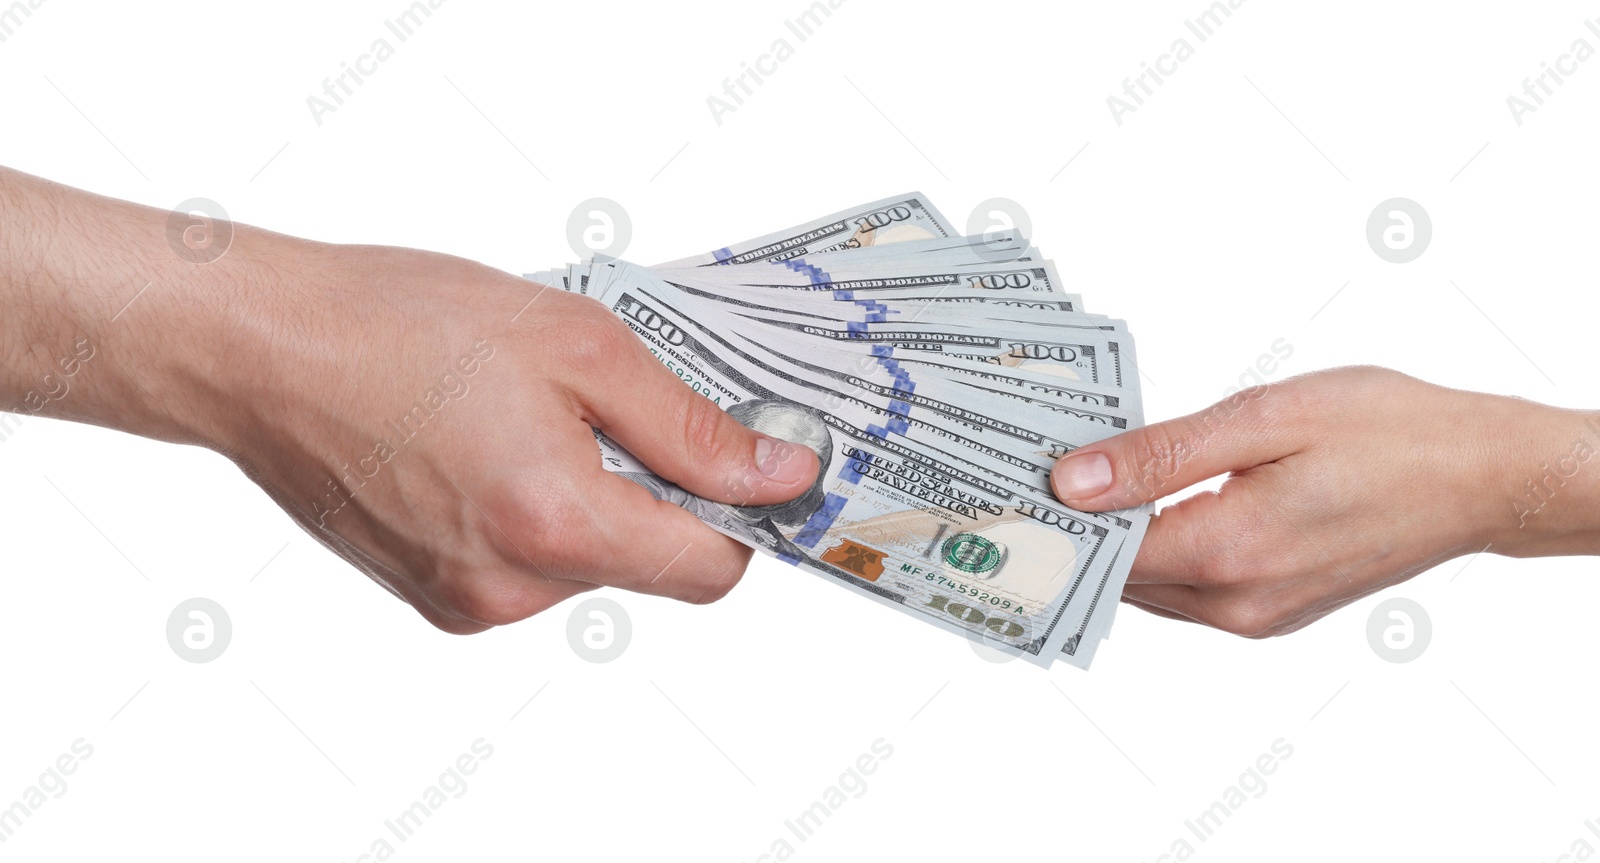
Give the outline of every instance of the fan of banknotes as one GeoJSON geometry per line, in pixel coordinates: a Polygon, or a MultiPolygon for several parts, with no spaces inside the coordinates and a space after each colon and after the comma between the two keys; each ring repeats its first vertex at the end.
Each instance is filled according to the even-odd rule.
{"type": "Polygon", "coordinates": [[[1134,344],[1124,322],[1087,312],[1080,296],[1066,291],[1056,267],[1014,230],[962,237],[921,193],[881,200],[696,256],[648,267],[603,257],[526,277],[597,299],[614,312],[687,385],[755,430],[814,450],[822,467],[815,487],[791,503],[740,507],[699,498],[666,481],[597,430],[604,465],[743,543],[915,618],[1045,667],[1058,658],[1085,669],[1109,631],[1128,572],[1149,521],[1146,509],[1087,514],[1062,506],[1049,489],[1053,461],[1074,448],[1142,425],[1142,410],[1134,344]]]}

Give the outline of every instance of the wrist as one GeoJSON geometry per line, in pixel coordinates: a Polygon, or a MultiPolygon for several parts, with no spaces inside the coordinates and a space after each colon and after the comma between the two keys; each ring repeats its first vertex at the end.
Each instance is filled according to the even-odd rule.
{"type": "Polygon", "coordinates": [[[1600,553],[1600,412],[1562,409],[1538,405],[1532,425],[1523,424],[1525,444],[1516,448],[1517,457],[1506,461],[1500,480],[1506,496],[1504,525],[1492,550],[1518,557],[1600,553]]]}

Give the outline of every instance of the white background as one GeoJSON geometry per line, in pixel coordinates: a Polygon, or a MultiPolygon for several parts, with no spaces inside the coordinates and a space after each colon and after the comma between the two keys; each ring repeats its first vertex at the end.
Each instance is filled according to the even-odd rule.
{"type": "MultiPolygon", "coordinates": [[[[728,599],[707,608],[612,592],[632,619],[633,643],[618,661],[591,665],[567,646],[569,603],[524,623],[466,639],[441,634],[304,535],[220,456],[31,418],[0,444],[0,806],[8,805],[80,736],[95,748],[69,782],[0,847],[11,860],[118,859],[157,849],[162,859],[354,859],[478,737],[494,747],[468,786],[395,850],[400,859],[754,860],[785,836],[800,860],[1047,859],[1151,861],[1184,836],[1200,859],[1557,859],[1598,816],[1593,560],[1459,559],[1285,638],[1253,642],[1124,609],[1092,672],[989,663],[961,641],[798,571],[761,559],[728,599]],[[164,640],[167,613],[193,595],[223,603],[235,627],[228,652],[208,665],[180,661],[164,640]],[[1368,613],[1390,595],[1415,598],[1433,619],[1433,643],[1411,664],[1386,663],[1366,643],[1368,613]],[[804,843],[784,829],[880,737],[894,749],[867,784],[804,843]],[[1281,737],[1294,753],[1207,842],[1184,828],[1281,737]]],[[[804,2],[665,4],[447,2],[320,127],[305,101],[380,36],[403,2],[129,3],[48,0],[0,46],[0,164],[163,208],[199,195],[220,201],[234,219],[320,239],[410,245],[462,254],[520,274],[570,259],[565,223],[577,201],[605,195],[628,208],[635,233],[626,257],[648,263],[694,253],[888,194],[919,188],[960,224],[979,200],[1003,195],[1027,208],[1036,238],[1094,310],[1127,318],[1137,335],[1151,420],[1196,410],[1219,398],[1277,338],[1295,349],[1276,377],[1347,363],[1385,364],[1442,384],[1594,408],[1596,116],[1600,61],[1589,62],[1519,127],[1504,101],[1581,36],[1594,4],[1246,3],[1203,45],[1182,27],[1204,3],[962,4],[846,0],[804,44],[783,28],[804,2]],[[1433,217],[1433,245],[1412,264],[1386,264],[1365,243],[1368,212],[1394,195],[1418,200],[1433,217]],[[1195,56],[1119,127],[1104,100],[1183,35],[1195,56]],[[785,35],[795,54],[719,126],[705,99],[785,35]]]]}

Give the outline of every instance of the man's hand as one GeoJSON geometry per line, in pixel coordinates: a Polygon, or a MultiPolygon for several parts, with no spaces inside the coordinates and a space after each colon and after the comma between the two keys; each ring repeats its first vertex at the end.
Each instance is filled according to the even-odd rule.
{"type": "Polygon", "coordinates": [[[256,344],[247,379],[217,406],[230,455],[312,534],[410,603],[441,630],[469,632],[526,618],[576,593],[604,584],[701,603],[719,599],[737,582],[751,557],[748,549],[602,467],[591,426],[603,430],[663,477],[702,497],[751,505],[789,500],[812,485],[818,467],[811,450],[757,435],[664,368],[624,324],[597,303],[450,257],[389,248],[324,248],[282,266],[298,274],[297,333],[264,297],[256,307],[277,335],[256,344]]]}
{"type": "Polygon", "coordinates": [[[0,288],[7,310],[0,366],[0,405],[104,425],[166,440],[210,446],[232,459],[307,531],[448,632],[469,633],[522,619],[602,584],[702,603],[721,597],[739,580],[750,550],[603,468],[591,427],[603,430],[657,473],[697,495],[729,503],[764,504],[786,501],[811,487],[818,465],[811,450],[755,434],[662,366],[626,326],[597,303],[459,259],[411,250],[312,243],[236,224],[227,253],[202,265],[175,255],[166,238],[168,213],[97,197],[0,169],[0,288]],[[75,366],[72,388],[58,397],[38,397],[40,375],[62,381],[57,354],[81,355],[86,342],[94,357],[75,366]]]}
{"type": "Polygon", "coordinates": [[[1242,636],[1263,637],[1291,632],[1363,596],[1392,585],[1456,556],[1487,550],[1514,556],[1600,553],[1600,415],[1552,408],[1517,399],[1445,389],[1379,367],[1333,369],[1242,392],[1200,413],[1140,429],[1076,450],[1059,461],[1052,477],[1058,497],[1074,508],[1096,512],[1155,501],[1210,477],[1230,474],[1220,492],[1199,494],[1164,509],[1153,521],[1130,576],[1123,600],[1157,614],[1204,623],[1242,636]]]}

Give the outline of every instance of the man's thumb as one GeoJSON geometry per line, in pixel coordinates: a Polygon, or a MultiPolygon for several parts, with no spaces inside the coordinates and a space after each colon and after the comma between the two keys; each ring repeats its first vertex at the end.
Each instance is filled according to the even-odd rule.
{"type": "Polygon", "coordinates": [[[740,423],[711,400],[688,387],[640,346],[631,349],[631,361],[613,385],[584,399],[592,421],[658,475],[701,497],[738,505],[764,505],[789,501],[809,489],[817,479],[819,466],[816,454],[808,447],[756,432],[740,423]]]}

